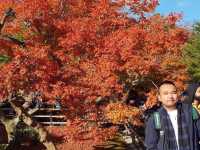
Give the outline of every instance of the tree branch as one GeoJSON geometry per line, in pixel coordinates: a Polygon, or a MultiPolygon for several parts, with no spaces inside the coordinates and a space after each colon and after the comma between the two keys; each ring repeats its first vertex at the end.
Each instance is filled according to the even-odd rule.
{"type": "Polygon", "coordinates": [[[2,40],[12,42],[23,47],[25,47],[25,42],[23,41],[21,41],[13,37],[6,35],[0,35],[0,40],[2,40]]]}
{"type": "Polygon", "coordinates": [[[26,111],[23,107],[23,106],[17,104],[17,100],[15,101],[10,100],[9,102],[19,117],[21,117],[23,122],[27,125],[32,127],[39,135],[39,140],[47,149],[48,150],[56,150],[55,146],[54,145],[50,140],[49,142],[48,136],[48,132],[38,123],[31,118],[31,117],[26,111]]]}
{"type": "Polygon", "coordinates": [[[0,40],[10,41],[18,45],[25,47],[25,42],[19,40],[13,37],[8,35],[4,35],[2,34],[2,30],[9,18],[14,17],[15,17],[15,13],[13,9],[12,8],[8,8],[5,12],[1,20],[0,21],[0,40]]]}
{"type": "Polygon", "coordinates": [[[1,33],[1,32],[6,22],[9,18],[10,17],[15,17],[15,13],[12,8],[8,8],[5,12],[5,15],[4,13],[3,17],[0,22],[0,35],[1,33]]]}

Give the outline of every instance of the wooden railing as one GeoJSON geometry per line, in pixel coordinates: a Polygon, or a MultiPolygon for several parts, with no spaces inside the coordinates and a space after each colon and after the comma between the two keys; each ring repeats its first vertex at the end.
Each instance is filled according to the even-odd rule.
{"type": "MultiPolygon", "coordinates": [[[[57,108],[53,105],[52,104],[49,104],[45,105],[45,107],[34,108],[30,109],[28,107],[27,112],[31,115],[32,119],[44,125],[61,126],[65,125],[67,124],[66,117],[64,114],[64,110],[65,112],[66,108],[57,108]]],[[[9,105],[5,107],[2,105],[0,105],[0,112],[2,112],[1,114],[8,118],[13,117],[15,117],[16,113],[15,113],[13,108],[10,106],[9,105]]]]}

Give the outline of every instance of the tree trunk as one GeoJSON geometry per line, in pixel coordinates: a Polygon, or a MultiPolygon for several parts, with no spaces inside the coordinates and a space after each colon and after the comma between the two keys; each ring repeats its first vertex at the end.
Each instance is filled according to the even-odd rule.
{"type": "Polygon", "coordinates": [[[47,149],[48,150],[56,150],[56,148],[54,144],[49,140],[49,138],[47,130],[42,127],[39,123],[33,120],[32,119],[31,117],[22,106],[17,104],[17,101],[9,101],[10,104],[17,114],[18,117],[22,119],[23,122],[27,125],[32,127],[39,135],[39,142],[41,142],[47,149]]]}

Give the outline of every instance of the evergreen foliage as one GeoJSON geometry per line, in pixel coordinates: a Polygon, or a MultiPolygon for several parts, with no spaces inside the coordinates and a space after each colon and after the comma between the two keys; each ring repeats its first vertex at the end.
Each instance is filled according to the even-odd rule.
{"type": "Polygon", "coordinates": [[[191,37],[187,43],[184,49],[184,63],[186,64],[187,68],[188,71],[191,76],[192,80],[199,81],[200,79],[200,22],[193,24],[193,31],[191,37]]]}

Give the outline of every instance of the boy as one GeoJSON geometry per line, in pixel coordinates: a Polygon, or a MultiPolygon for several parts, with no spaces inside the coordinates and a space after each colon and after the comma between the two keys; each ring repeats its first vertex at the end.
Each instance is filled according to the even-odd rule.
{"type": "Polygon", "coordinates": [[[149,118],[146,125],[145,134],[145,145],[147,149],[148,150],[200,150],[199,144],[200,126],[200,120],[199,115],[197,111],[193,109],[192,105],[180,103],[180,101],[178,101],[177,90],[177,89],[174,83],[170,81],[166,81],[162,82],[158,90],[158,100],[160,101],[162,106],[157,110],[157,119],[154,114],[149,118]],[[156,128],[156,121],[159,122],[160,120],[160,128],[156,128]],[[196,114],[195,120],[192,116],[194,110],[196,114]]]}

